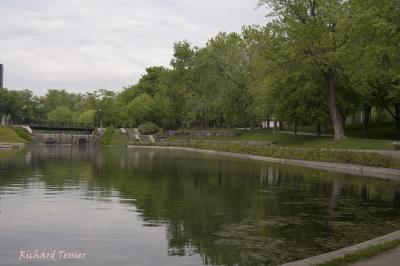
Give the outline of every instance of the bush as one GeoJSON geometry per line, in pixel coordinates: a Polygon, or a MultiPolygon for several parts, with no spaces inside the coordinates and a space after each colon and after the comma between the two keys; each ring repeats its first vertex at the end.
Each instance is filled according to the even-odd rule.
{"type": "Polygon", "coordinates": [[[146,122],[148,123],[141,124],[138,128],[140,134],[145,135],[149,135],[154,134],[158,132],[158,126],[152,122],[146,122]]]}
{"type": "Polygon", "coordinates": [[[32,142],[32,136],[28,131],[23,128],[17,127],[15,127],[14,130],[18,135],[20,137],[25,140],[30,142],[31,140],[32,142]]]}
{"type": "Polygon", "coordinates": [[[102,140],[102,144],[105,145],[109,145],[111,143],[113,134],[114,133],[114,129],[110,127],[109,127],[105,130],[102,140]]]}

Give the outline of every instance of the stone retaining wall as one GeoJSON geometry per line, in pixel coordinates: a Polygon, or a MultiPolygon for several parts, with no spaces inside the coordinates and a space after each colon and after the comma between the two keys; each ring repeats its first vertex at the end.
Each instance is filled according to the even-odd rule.
{"type": "Polygon", "coordinates": [[[200,130],[196,131],[190,130],[168,130],[170,131],[165,131],[165,135],[168,136],[186,136],[201,137],[220,136],[237,136],[241,135],[240,133],[232,131],[226,131],[218,130],[220,131],[214,130],[216,131],[210,130],[200,130]]]}
{"type": "Polygon", "coordinates": [[[183,139],[170,139],[165,141],[161,141],[161,142],[166,143],[172,143],[170,144],[177,143],[186,143],[191,144],[195,143],[216,144],[237,144],[253,146],[261,146],[265,147],[268,146],[272,146],[276,143],[272,141],[253,141],[239,140],[235,141],[225,140],[209,140],[205,139],[203,140],[199,140],[187,139],[189,140],[183,139]]]}
{"type": "Polygon", "coordinates": [[[90,135],[75,134],[59,133],[48,134],[38,133],[34,133],[33,136],[33,143],[36,144],[45,144],[66,145],[92,145],[96,143],[96,140],[94,136],[90,135]]]}
{"type": "Polygon", "coordinates": [[[354,245],[337,250],[301,260],[287,263],[280,265],[283,266],[306,266],[317,265],[335,259],[340,258],[371,247],[389,242],[400,239],[400,230],[389,234],[376,238],[354,245]]]}

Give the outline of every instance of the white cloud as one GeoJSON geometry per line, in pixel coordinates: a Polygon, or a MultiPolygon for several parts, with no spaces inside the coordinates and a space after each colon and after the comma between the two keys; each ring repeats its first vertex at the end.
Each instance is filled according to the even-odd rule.
{"type": "Polygon", "coordinates": [[[257,0],[104,0],[1,0],[0,5],[0,30],[2,37],[0,44],[0,63],[5,64],[5,86],[12,89],[32,89],[34,93],[42,95],[48,88],[64,88],[70,91],[79,92],[101,88],[119,90],[124,86],[135,83],[142,74],[147,66],[158,65],[167,66],[172,55],[173,43],[180,40],[187,40],[195,45],[201,46],[210,38],[220,31],[239,31],[243,25],[266,24],[265,9],[256,10],[257,0]]]}

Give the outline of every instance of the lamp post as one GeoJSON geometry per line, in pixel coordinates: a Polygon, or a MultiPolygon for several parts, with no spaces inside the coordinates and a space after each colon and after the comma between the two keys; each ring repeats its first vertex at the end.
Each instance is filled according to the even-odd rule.
{"type": "Polygon", "coordinates": [[[3,87],[3,76],[4,68],[3,64],[0,64],[0,89],[4,88],[3,87]]]}
{"type": "Polygon", "coordinates": [[[99,107],[97,114],[97,121],[98,119],[97,123],[99,123],[99,127],[102,128],[102,124],[101,113],[102,109],[100,108],[99,107]]]}
{"type": "Polygon", "coordinates": [[[26,120],[27,110],[27,106],[25,105],[22,107],[23,111],[23,124],[26,125],[26,120]]]}

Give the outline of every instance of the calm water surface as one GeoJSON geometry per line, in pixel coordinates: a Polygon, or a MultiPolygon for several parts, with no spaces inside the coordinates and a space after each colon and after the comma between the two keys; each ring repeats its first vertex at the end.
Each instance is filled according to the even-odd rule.
{"type": "Polygon", "coordinates": [[[20,151],[0,151],[0,265],[69,265],[118,266],[123,265],[144,266],[167,265],[275,265],[333,250],[400,229],[400,182],[352,176],[293,167],[219,157],[187,152],[147,150],[105,149],[82,149],[67,147],[33,147],[20,151]],[[50,251],[54,250],[75,251],[88,253],[84,260],[72,260],[58,259],[54,262],[41,260],[26,260],[18,261],[21,250],[50,251]]]}

